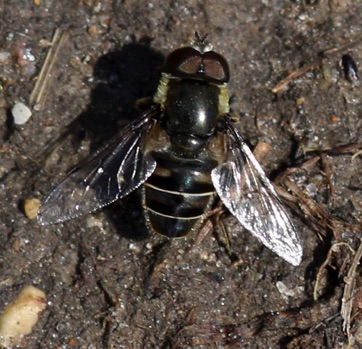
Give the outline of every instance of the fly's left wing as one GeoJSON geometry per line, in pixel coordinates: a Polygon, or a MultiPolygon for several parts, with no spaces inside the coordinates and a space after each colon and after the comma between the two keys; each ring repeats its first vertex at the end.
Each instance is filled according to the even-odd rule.
{"type": "Polygon", "coordinates": [[[245,143],[242,137],[230,121],[226,120],[227,133],[229,142],[229,148],[228,161],[212,170],[211,176],[213,184],[220,198],[232,214],[236,217],[243,227],[249,231],[267,247],[291,264],[296,266],[300,264],[302,256],[302,247],[301,242],[294,226],[279,198],[273,186],[270,182],[249,148],[245,143]]]}
{"type": "Polygon", "coordinates": [[[48,195],[43,202],[38,214],[38,222],[43,225],[62,222],[97,210],[127,195],[141,185],[153,172],[156,166],[155,160],[148,154],[143,154],[143,145],[144,137],[153,122],[150,111],[137,121],[124,129],[122,133],[111,140],[107,145],[75,167],[48,195]]]}

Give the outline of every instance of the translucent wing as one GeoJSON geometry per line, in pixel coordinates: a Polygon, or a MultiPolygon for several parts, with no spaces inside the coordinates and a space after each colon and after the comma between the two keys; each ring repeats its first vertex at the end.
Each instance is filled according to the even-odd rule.
{"type": "Polygon", "coordinates": [[[274,188],[266,176],[264,172],[240,134],[233,126],[230,121],[227,121],[227,133],[229,137],[230,143],[229,157],[227,162],[215,168],[211,174],[213,183],[218,194],[222,201],[232,214],[236,217],[243,227],[249,231],[265,245],[281,257],[293,265],[299,265],[302,257],[302,248],[300,240],[294,226],[282,204],[274,188]]]}
{"type": "Polygon", "coordinates": [[[114,138],[105,146],[75,167],[48,195],[43,202],[38,214],[38,220],[41,225],[61,222],[94,211],[111,203],[127,195],[141,185],[154,171],[156,163],[152,157],[142,152],[143,142],[143,137],[153,121],[150,115],[146,114],[136,122],[125,128],[121,135],[114,138]]]}

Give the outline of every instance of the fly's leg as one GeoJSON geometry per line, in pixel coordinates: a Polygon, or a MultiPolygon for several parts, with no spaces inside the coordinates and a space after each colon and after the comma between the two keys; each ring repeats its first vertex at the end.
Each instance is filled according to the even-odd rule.
{"type": "MultiPolygon", "coordinates": [[[[193,249],[198,247],[204,240],[204,239],[214,231],[216,225],[222,225],[223,236],[226,231],[222,223],[221,216],[228,212],[221,201],[219,201],[216,207],[209,211],[206,215],[203,226],[197,234],[195,238],[192,242],[190,247],[187,249],[186,253],[190,253],[193,249]]],[[[227,245],[229,245],[229,239],[227,239],[227,245]]]]}

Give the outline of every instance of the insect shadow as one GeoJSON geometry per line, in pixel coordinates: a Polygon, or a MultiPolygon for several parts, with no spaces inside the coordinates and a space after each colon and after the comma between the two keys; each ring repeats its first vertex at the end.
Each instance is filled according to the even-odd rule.
{"type": "MultiPolygon", "coordinates": [[[[90,149],[91,155],[119,132],[123,126],[137,118],[141,114],[142,108],[137,101],[153,96],[156,91],[159,80],[159,70],[164,60],[164,56],[151,47],[151,38],[143,37],[138,42],[134,39],[119,49],[101,56],[95,64],[92,81],[84,81],[92,87],[89,105],[86,110],[67,126],[61,138],[71,136],[73,147],[77,148],[82,140],[91,140],[90,149]]],[[[105,210],[120,235],[127,238],[142,239],[148,236],[145,224],[138,224],[143,219],[140,196],[137,191],[121,200],[116,202],[105,210]],[[137,229],[134,227],[137,220],[137,229]]]]}
{"type": "Polygon", "coordinates": [[[95,85],[92,89],[90,103],[87,108],[75,121],[79,129],[84,131],[92,139],[91,150],[93,152],[118,133],[122,126],[129,122],[131,122],[139,116],[141,110],[136,105],[139,100],[153,96],[157,89],[160,74],[159,70],[164,60],[164,56],[151,47],[151,38],[145,37],[136,42],[135,40],[130,43],[123,46],[122,49],[111,52],[100,57],[96,63],[94,68],[93,77],[95,85]]]}

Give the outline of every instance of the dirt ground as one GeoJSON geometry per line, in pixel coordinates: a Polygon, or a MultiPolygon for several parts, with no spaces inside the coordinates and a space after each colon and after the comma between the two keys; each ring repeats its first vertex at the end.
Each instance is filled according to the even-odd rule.
{"type": "Polygon", "coordinates": [[[0,137],[0,310],[13,299],[25,285],[32,284],[47,294],[47,306],[31,334],[25,337],[20,345],[26,348],[353,348],[362,347],[362,281],[358,260],[362,227],[362,157],[358,152],[362,146],[362,96],[360,82],[348,80],[339,64],[342,55],[350,54],[360,67],[362,60],[361,1],[321,1],[186,1],[182,2],[102,1],[3,0],[0,4],[0,137]],[[23,213],[23,200],[33,198],[41,199],[73,165],[97,148],[140,113],[139,99],[153,95],[157,86],[160,66],[167,53],[190,42],[195,32],[209,32],[215,51],[222,53],[229,61],[232,75],[229,91],[234,96],[232,106],[240,118],[240,129],[252,147],[260,140],[270,144],[272,149],[261,164],[270,177],[278,183],[303,242],[303,262],[294,268],[260,244],[230,216],[223,220],[230,234],[232,255],[228,254],[216,232],[188,252],[193,238],[169,241],[146,233],[138,191],[97,213],[60,224],[42,227],[23,213]],[[24,102],[34,113],[25,125],[14,125],[10,110],[16,102],[24,102]],[[42,89],[34,91],[36,82],[51,47],[49,70],[42,89]],[[291,72],[301,72],[275,94],[271,90],[291,72]],[[50,44],[55,33],[59,39],[50,44]]]}

